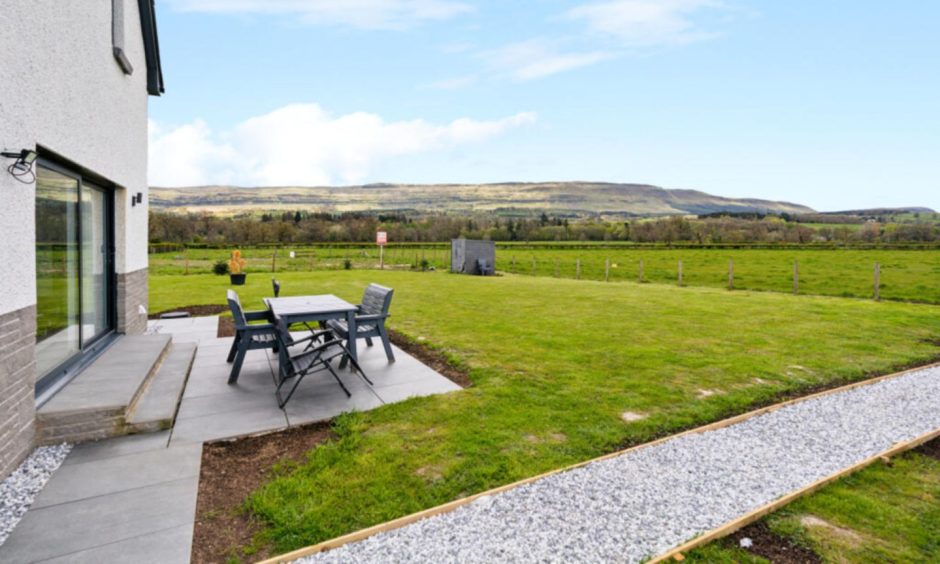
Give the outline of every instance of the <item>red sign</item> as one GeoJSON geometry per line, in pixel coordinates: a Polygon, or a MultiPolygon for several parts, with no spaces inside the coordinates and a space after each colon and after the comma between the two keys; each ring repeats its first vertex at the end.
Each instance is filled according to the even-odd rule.
{"type": "Polygon", "coordinates": [[[386,245],[387,241],[387,232],[382,231],[378,231],[376,237],[376,243],[377,245],[382,246],[386,245]]]}

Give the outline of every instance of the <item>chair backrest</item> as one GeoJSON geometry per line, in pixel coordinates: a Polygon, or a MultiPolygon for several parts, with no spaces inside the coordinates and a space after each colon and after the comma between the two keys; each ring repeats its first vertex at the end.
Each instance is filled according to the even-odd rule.
{"type": "Polygon", "coordinates": [[[227,299],[234,321],[236,327],[245,327],[247,324],[239,298],[236,292],[228,288],[227,293],[227,299]]]}
{"type": "Polygon", "coordinates": [[[272,278],[272,284],[274,296],[275,298],[279,297],[280,289],[281,289],[281,285],[277,279],[272,278]]]}
{"type": "Polygon", "coordinates": [[[283,318],[277,317],[274,319],[274,323],[276,330],[276,334],[279,344],[283,349],[294,344],[294,340],[286,323],[283,318]]]}
{"type": "Polygon", "coordinates": [[[376,284],[370,284],[365,291],[359,312],[362,315],[384,315],[388,313],[393,293],[393,289],[376,284]]]}

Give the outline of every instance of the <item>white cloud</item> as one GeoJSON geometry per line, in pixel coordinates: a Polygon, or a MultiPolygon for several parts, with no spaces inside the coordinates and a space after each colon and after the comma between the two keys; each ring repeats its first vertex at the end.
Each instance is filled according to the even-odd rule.
{"type": "Polygon", "coordinates": [[[374,164],[397,156],[436,151],[444,151],[463,144],[484,141],[518,127],[534,123],[537,118],[534,113],[526,112],[495,120],[457,119],[447,124],[433,124],[421,119],[386,123],[379,115],[360,112],[334,117],[315,104],[293,104],[244,121],[229,131],[214,132],[201,121],[167,129],[151,121],[149,181],[153,186],[177,186],[215,184],[264,185],[327,185],[337,183],[357,183],[365,180],[374,164]]]}
{"type": "Polygon", "coordinates": [[[716,33],[700,30],[693,16],[712,10],[725,8],[724,4],[716,0],[609,0],[582,5],[567,11],[567,17],[585,22],[592,30],[612,36],[628,47],[651,47],[655,46],[685,44],[714,37],[716,33]]]}
{"type": "Polygon", "coordinates": [[[366,29],[400,29],[409,27],[415,23],[428,20],[445,20],[473,10],[472,6],[455,0],[170,0],[170,6],[180,11],[222,13],[275,14],[296,16],[306,23],[327,25],[336,24],[366,29]]]}
{"type": "Polygon", "coordinates": [[[542,40],[537,39],[508,45],[487,53],[484,56],[493,67],[517,80],[524,81],[542,78],[562,72],[592,65],[614,57],[613,53],[599,50],[582,52],[561,52],[551,45],[542,40]]]}

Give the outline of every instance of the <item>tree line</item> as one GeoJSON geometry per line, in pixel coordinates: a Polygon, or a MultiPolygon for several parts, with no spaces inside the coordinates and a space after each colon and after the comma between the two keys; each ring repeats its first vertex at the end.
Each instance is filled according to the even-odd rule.
{"type": "Polygon", "coordinates": [[[413,217],[406,214],[314,213],[303,211],[225,216],[202,213],[182,214],[150,210],[149,234],[151,243],[242,245],[305,243],[373,242],[377,231],[386,231],[391,242],[441,242],[461,237],[499,241],[615,241],[646,243],[675,243],[724,244],[769,243],[807,244],[812,243],[940,243],[940,224],[928,221],[900,222],[865,220],[861,223],[850,224],[841,219],[834,223],[810,224],[799,218],[750,214],[713,214],[690,218],[680,216],[612,221],[589,220],[543,214],[535,217],[503,217],[482,214],[470,216],[436,215],[413,217]]]}

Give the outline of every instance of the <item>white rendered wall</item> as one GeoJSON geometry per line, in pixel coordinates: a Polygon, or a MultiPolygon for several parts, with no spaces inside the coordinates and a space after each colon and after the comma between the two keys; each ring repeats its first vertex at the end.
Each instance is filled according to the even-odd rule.
{"type": "MultiPolygon", "coordinates": [[[[147,206],[130,207],[130,195],[142,192],[147,203],[147,89],[146,66],[137,1],[125,0],[125,51],[134,68],[133,75],[125,75],[113,57],[111,38],[111,0],[0,0],[0,150],[44,147],[119,185],[115,198],[116,269],[119,274],[147,268],[147,206]]],[[[0,315],[36,304],[35,267],[35,186],[18,183],[5,170],[10,161],[4,159],[0,171],[0,280],[0,315]]]]}

